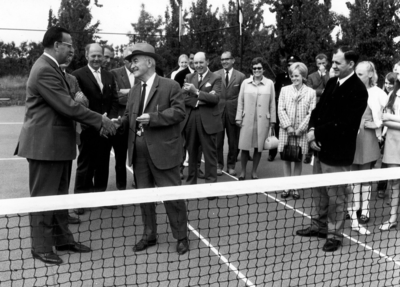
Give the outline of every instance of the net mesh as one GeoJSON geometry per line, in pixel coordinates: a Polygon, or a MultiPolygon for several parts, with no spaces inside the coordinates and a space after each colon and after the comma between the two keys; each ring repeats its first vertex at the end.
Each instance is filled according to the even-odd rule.
{"type": "Polygon", "coordinates": [[[397,226],[385,232],[378,228],[383,222],[389,219],[393,192],[389,183],[384,200],[377,197],[377,186],[379,181],[397,179],[400,169],[392,169],[295,177],[289,179],[283,178],[175,187],[98,193],[95,197],[88,194],[0,200],[0,286],[322,286],[395,286],[399,284],[400,250],[400,238],[397,226]],[[362,226],[371,233],[365,236],[351,229],[350,220],[346,220],[343,235],[343,246],[335,252],[324,252],[322,248],[326,240],[322,238],[296,236],[296,230],[310,227],[314,192],[320,187],[345,185],[350,195],[361,181],[372,188],[369,206],[370,221],[362,226]],[[85,208],[85,214],[80,216],[81,224],[69,226],[76,241],[91,247],[92,253],[55,252],[64,260],[61,265],[49,265],[32,258],[29,213],[51,210],[71,210],[75,208],[85,208]],[[177,241],[173,238],[163,202],[175,199],[185,199],[187,205],[190,251],[180,256],[176,250],[177,241]],[[141,252],[135,252],[131,249],[142,237],[143,227],[140,203],[144,202],[156,202],[157,224],[157,244],[141,252]],[[280,191],[294,189],[299,191],[300,199],[281,199],[280,191]],[[217,200],[207,200],[211,196],[217,196],[217,200]],[[107,206],[118,206],[108,210],[107,206]]]}

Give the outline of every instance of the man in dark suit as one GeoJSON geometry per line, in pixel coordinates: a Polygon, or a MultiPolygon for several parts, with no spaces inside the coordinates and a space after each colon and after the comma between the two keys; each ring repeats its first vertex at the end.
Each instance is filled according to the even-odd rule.
{"type": "MultiPolygon", "coordinates": [[[[127,182],[126,165],[127,152],[128,142],[128,132],[124,131],[123,133],[118,133],[114,136],[110,138],[112,147],[113,147],[115,155],[116,186],[118,190],[125,190],[127,182]]],[[[133,87],[135,83],[135,79],[131,65],[129,61],[124,60],[124,66],[110,71],[114,76],[117,86],[119,103],[118,116],[123,116],[125,112],[129,91],[133,87]]],[[[131,46],[125,49],[123,53],[124,58],[131,54],[132,50],[131,46]]]]}
{"type": "MultiPolygon", "coordinates": [[[[322,93],[325,88],[326,84],[329,79],[328,58],[325,54],[319,54],[315,57],[316,65],[318,69],[317,71],[309,75],[307,81],[307,86],[315,90],[316,92],[317,100],[317,104],[318,102],[322,93]]],[[[313,152],[310,148],[308,154],[306,154],[304,159],[304,163],[309,164],[311,161],[311,159],[313,152]]]]}
{"type": "MultiPolygon", "coordinates": [[[[89,109],[102,115],[106,115],[110,118],[117,118],[119,105],[114,76],[109,72],[101,68],[103,61],[103,49],[98,43],[88,44],[85,49],[88,65],[75,71],[72,73],[76,78],[82,91],[89,101],[89,109]]],[[[95,129],[88,127],[81,132],[81,144],[78,146],[79,150],[74,193],[79,193],[103,191],[107,189],[109,170],[109,163],[111,147],[111,143],[109,139],[100,136],[95,129]]],[[[83,214],[83,209],[77,209],[76,212],[79,215],[83,214]]]]}
{"type": "Polygon", "coordinates": [[[183,87],[186,110],[186,116],[185,120],[182,124],[182,128],[185,135],[186,144],[189,154],[189,172],[187,180],[190,184],[197,184],[197,166],[199,147],[201,144],[205,160],[205,181],[208,183],[217,181],[217,162],[216,139],[217,133],[222,131],[222,124],[218,104],[221,91],[221,78],[211,72],[208,68],[208,60],[205,52],[199,52],[194,56],[195,73],[187,75],[185,83],[183,87]]]}
{"type": "Polygon", "coordinates": [[[235,168],[238,151],[238,145],[240,130],[236,124],[235,120],[238,102],[238,97],[241,85],[245,78],[244,74],[234,69],[233,67],[235,60],[230,51],[227,51],[221,54],[221,61],[223,68],[215,73],[217,75],[222,79],[220,100],[218,106],[221,113],[221,117],[223,128],[223,130],[217,134],[217,150],[218,160],[217,175],[222,175],[222,171],[224,167],[223,146],[224,148],[225,129],[228,140],[229,149],[227,159],[227,170],[230,175],[235,176],[236,174],[235,168]]]}
{"type": "MultiPolygon", "coordinates": [[[[358,60],[358,54],[347,47],[340,47],[334,51],[332,64],[336,77],[330,79],[316,107],[312,112],[309,124],[308,140],[312,149],[316,151],[313,169],[313,174],[329,173],[349,171],[354,159],[356,140],[362,115],[367,107],[368,93],[364,85],[354,72],[355,67],[358,60]]],[[[296,234],[300,236],[315,236],[328,239],[323,247],[323,251],[328,252],[336,251],[342,245],[343,232],[346,210],[346,186],[332,186],[318,188],[312,198],[312,225],[304,230],[297,230],[296,234]]]]}
{"type": "MultiPolygon", "coordinates": [[[[180,138],[180,124],[185,117],[184,104],[180,87],[175,81],[156,75],[155,68],[157,56],[152,46],[146,43],[140,43],[133,46],[132,54],[125,58],[132,63],[135,79],[142,81],[133,87],[129,94],[127,108],[122,121],[124,129],[129,129],[128,154],[129,165],[133,165],[137,188],[147,188],[173,186],[181,185],[179,169],[181,155],[180,138]]],[[[178,240],[177,252],[181,255],[187,252],[189,248],[187,236],[187,212],[184,200],[164,201],[164,203],[174,238],[178,240]]],[[[132,248],[136,252],[141,251],[157,243],[157,229],[155,203],[144,203],[140,204],[144,226],[142,239],[132,248]]]]}
{"type": "MultiPolygon", "coordinates": [[[[71,173],[72,161],[76,156],[76,142],[75,121],[91,126],[98,134],[100,130],[115,133],[115,128],[112,122],[107,118],[91,111],[74,100],[64,75],[59,66],[67,61],[68,57],[72,57],[73,47],[71,35],[67,30],[60,27],[52,27],[45,34],[43,39],[44,53],[35,63],[31,70],[27,84],[27,91],[25,117],[24,122],[15,153],[19,156],[27,158],[29,165],[29,187],[31,197],[68,194],[69,185],[71,173]]],[[[46,263],[55,264],[62,264],[62,259],[52,251],[53,245],[58,251],[91,252],[90,248],[75,242],[73,236],[68,227],[68,210],[63,210],[34,213],[30,214],[32,253],[33,257],[46,263]]]]}
{"type": "MultiPolygon", "coordinates": [[[[297,62],[301,62],[300,58],[294,55],[290,55],[292,56],[287,57],[286,61],[287,65],[287,69],[284,73],[279,73],[276,77],[274,86],[275,90],[275,95],[276,107],[278,107],[280,92],[283,87],[287,86],[292,84],[292,82],[289,75],[289,68],[293,63],[297,62]]],[[[279,138],[279,129],[280,123],[278,115],[278,108],[276,108],[276,119],[277,121],[274,127],[275,131],[275,135],[279,138]]],[[[273,161],[275,158],[277,154],[277,149],[270,149],[269,152],[268,161],[273,161]]]]}
{"type": "Polygon", "coordinates": [[[115,53],[113,47],[108,45],[104,45],[103,48],[103,59],[102,68],[107,71],[111,71],[109,70],[112,69],[114,62],[115,53]]]}

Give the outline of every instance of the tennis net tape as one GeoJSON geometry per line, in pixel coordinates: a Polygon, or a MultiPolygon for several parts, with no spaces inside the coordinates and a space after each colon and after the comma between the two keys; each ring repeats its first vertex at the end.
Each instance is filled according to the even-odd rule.
{"type": "Polygon", "coordinates": [[[398,192],[396,183],[400,177],[400,167],[376,170],[282,178],[266,179],[185,186],[44,197],[0,200],[0,286],[264,286],[395,286],[399,284],[400,257],[400,232],[395,224],[387,231],[380,230],[382,223],[389,220],[398,192]],[[351,220],[345,220],[340,249],[333,252],[324,252],[325,238],[297,236],[296,232],[311,226],[315,204],[321,205],[321,200],[315,200],[326,187],[336,189],[345,187],[349,201],[341,214],[345,214],[349,206],[357,206],[351,201],[362,200],[358,205],[362,210],[364,197],[361,192],[369,186],[368,222],[359,224],[365,230],[361,233],[351,228],[351,220]],[[64,261],[59,265],[51,265],[32,258],[31,250],[30,215],[46,211],[71,210],[84,207],[86,213],[80,216],[81,223],[69,226],[75,240],[91,248],[92,252],[82,253],[55,251],[64,261]],[[176,249],[177,241],[173,236],[163,202],[184,198],[187,206],[189,251],[180,256],[176,249]],[[156,202],[157,224],[157,244],[139,252],[134,252],[133,247],[142,238],[143,224],[140,203],[156,202]],[[299,190],[300,199],[281,198],[282,190],[299,190]],[[387,183],[385,198],[378,197],[378,186],[387,183]],[[108,210],[107,206],[117,206],[108,210]],[[217,197],[214,201],[208,197],[217,197]]]}

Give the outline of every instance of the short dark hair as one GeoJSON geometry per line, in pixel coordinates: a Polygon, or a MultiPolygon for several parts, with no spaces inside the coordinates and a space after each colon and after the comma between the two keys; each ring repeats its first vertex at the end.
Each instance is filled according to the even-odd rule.
{"type": "Polygon", "coordinates": [[[114,52],[115,51],[113,47],[109,45],[104,45],[103,48],[103,53],[105,49],[107,49],[112,52],[114,52]]]}
{"type": "MultiPolygon", "coordinates": [[[[94,42],[92,43],[90,43],[85,46],[85,55],[87,56],[89,54],[90,48],[92,44],[97,44],[99,43],[94,42]]],[[[99,44],[101,48],[102,48],[102,53],[104,56],[104,46],[102,46],[99,44]]]]}
{"type": "Polygon", "coordinates": [[[42,44],[44,48],[52,48],[55,42],[62,42],[63,40],[63,33],[68,34],[70,34],[70,32],[66,29],[62,27],[50,27],[46,32],[43,39],[42,44]]]}
{"type": "Polygon", "coordinates": [[[324,59],[328,61],[328,58],[326,54],[321,53],[319,54],[315,57],[315,61],[319,60],[323,60],[324,59]]]}
{"type": "Polygon", "coordinates": [[[262,57],[257,57],[253,59],[251,63],[251,70],[253,66],[259,64],[261,64],[263,68],[264,69],[265,69],[264,65],[265,65],[263,60],[262,57]]]}
{"type": "Polygon", "coordinates": [[[227,53],[230,53],[232,59],[233,57],[234,59],[234,56],[232,52],[233,51],[227,50],[226,51],[222,51],[224,52],[222,53],[221,54],[222,57],[222,54],[227,53]]]}
{"type": "Polygon", "coordinates": [[[397,78],[397,73],[391,72],[387,74],[385,78],[386,79],[390,82],[390,84],[394,85],[397,78]]]}
{"type": "Polygon", "coordinates": [[[351,61],[355,62],[354,63],[354,66],[356,66],[359,59],[359,55],[355,50],[348,46],[341,46],[337,48],[336,48],[334,52],[334,54],[336,54],[340,51],[344,53],[344,57],[347,63],[351,61]]]}

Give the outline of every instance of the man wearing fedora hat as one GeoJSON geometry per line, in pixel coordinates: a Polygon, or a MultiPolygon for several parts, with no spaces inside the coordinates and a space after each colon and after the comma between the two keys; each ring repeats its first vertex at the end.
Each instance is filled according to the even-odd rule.
{"type": "MultiPolygon", "coordinates": [[[[133,168],[137,188],[147,188],[173,186],[181,186],[180,171],[181,150],[180,123],[185,119],[185,109],[183,97],[178,83],[170,79],[160,77],[155,73],[157,56],[154,47],[146,43],[138,43],[133,46],[133,52],[124,59],[131,62],[131,68],[136,80],[140,80],[141,84],[136,84],[129,93],[126,111],[121,121],[124,130],[129,129],[128,152],[128,162],[133,168]]],[[[189,248],[187,236],[187,214],[185,200],[164,201],[164,203],[174,238],[178,240],[177,252],[181,255],[187,252],[189,248]]],[[[142,239],[132,248],[136,252],[141,251],[157,243],[155,203],[140,203],[144,227],[142,239]]]]}

